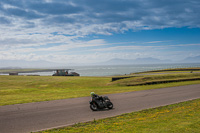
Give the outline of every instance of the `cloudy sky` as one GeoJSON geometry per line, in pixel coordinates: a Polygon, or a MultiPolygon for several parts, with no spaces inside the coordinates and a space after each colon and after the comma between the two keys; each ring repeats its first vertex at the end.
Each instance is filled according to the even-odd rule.
{"type": "Polygon", "coordinates": [[[87,63],[102,62],[114,58],[129,59],[144,58],[151,57],[160,59],[181,60],[187,57],[191,57],[200,55],[200,0],[0,0],[0,60],[23,60],[32,61],[43,60],[64,63],[87,63]]]}

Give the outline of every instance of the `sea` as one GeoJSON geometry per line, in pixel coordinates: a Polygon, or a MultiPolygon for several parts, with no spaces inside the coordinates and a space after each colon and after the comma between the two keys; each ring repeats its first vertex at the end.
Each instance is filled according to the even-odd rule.
{"type": "MultiPolygon", "coordinates": [[[[200,63],[178,63],[176,64],[149,64],[131,65],[113,65],[101,66],[72,66],[64,68],[66,69],[73,69],[72,72],[76,72],[80,74],[80,76],[109,76],[126,75],[132,73],[148,71],[165,69],[176,68],[187,68],[196,67],[200,67],[200,63]]],[[[46,72],[28,73],[21,73],[18,75],[35,75],[46,76],[50,76],[54,74],[56,72],[54,71],[50,72],[46,72]]]]}

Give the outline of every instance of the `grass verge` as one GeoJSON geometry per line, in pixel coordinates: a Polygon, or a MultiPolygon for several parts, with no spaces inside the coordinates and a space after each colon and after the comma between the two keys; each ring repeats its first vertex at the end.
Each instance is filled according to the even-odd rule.
{"type": "Polygon", "coordinates": [[[84,132],[97,132],[104,133],[104,132],[108,133],[117,132],[122,133],[126,132],[145,133],[156,133],[160,132],[165,133],[173,132],[178,133],[189,133],[187,132],[198,133],[200,130],[200,99],[196,99],[196,100],[189,101],[171,105],[156,108],[144,110],[137,112],[130,113],[121,115],[116,117],[109,118],[97,120],[94,120],[93,122],[74,124],[76,125],[66,127],[64,128],[49,130],[41,132],[42,133],[58,133],[70,132],[75,133],[84,132]]]}

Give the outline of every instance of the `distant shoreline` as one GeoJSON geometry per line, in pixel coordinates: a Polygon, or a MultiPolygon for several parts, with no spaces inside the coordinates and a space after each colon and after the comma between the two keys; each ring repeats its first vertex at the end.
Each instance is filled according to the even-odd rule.
{"type": "MultiPolygon", "coordinates": [[[[4,74],[15,73],[29,73],[44,72],[52,72],[57,70],[61,70],[59,69],[6,69],[8,70],[4,69],[3,68],[4,72],[3,71],[2,72],[0,68],[0,74],[4,74]]],[[[68,70],[74,70],[72,69],[65,69],[68,70]]]]}
{"type": "MultiPolygon", "coordinates": [[[[140,65],[117,65],[109,66],[111,65],[105,66],[76,66],[70,67],[73,69],[68,69],[68,70],[73,72],[73,71],[78,73],[82,76],[98,76],[96,77],[103,76],[118,76],[129,75],[133,73],[141,73],[151,71],[156,71],[168,69],[180,69],[184,68],[185,69],[200,68],[200,63],[198,64],[194,63],[196,64],[156,64],[146,65],[148,64],[140,65]]],[[[9,69],[0,69],[0,75],[9,75],[9,73],[18,73],[18,75],[33,75],[48,76],[52,76],[55,71],[60,69],[52,68],[46,68],[48,69],[42,68],[22,68],[18,69],[18,68],[11,69],[7,68],[9,69]]]]}

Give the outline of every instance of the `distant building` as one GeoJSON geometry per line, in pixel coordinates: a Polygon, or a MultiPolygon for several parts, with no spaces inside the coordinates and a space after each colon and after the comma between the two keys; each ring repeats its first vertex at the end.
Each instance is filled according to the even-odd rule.
{"type": "Polygon", "coordinates": [[[75,72],[69,72],[71,73],[67,72],[71,69],[58,69],[60,70],[56,70],[56,72],[51,76],[79,76],[81,75],[75,72]]]}
{"type": "Polygon", "coordinates": [[[10,72],[9,75],[18,75],[18,73],[16,72],[10,72]]]}

